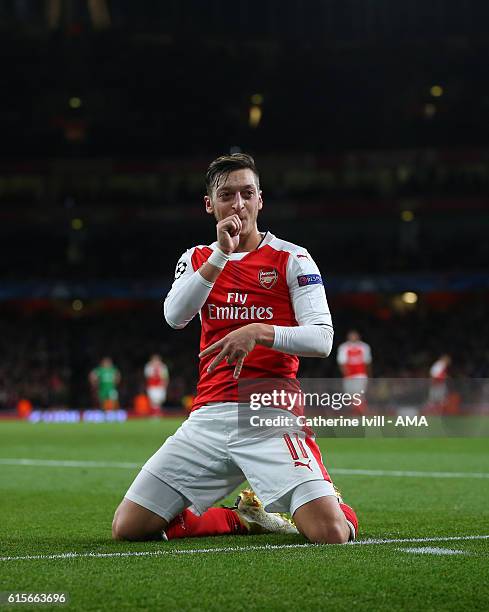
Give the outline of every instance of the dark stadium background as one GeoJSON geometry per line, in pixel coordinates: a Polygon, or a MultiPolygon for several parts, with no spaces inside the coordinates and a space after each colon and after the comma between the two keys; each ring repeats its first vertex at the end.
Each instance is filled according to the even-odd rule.
{"type": "MultiPolygon", "coordinates": [[[[150,353],[160,351],[171,369],[169,404],[176,407],[196,382],[198,323],[183,332],[174,332],[163,323],[161,301],[170,286],[177,257],[190,245],[213,242],[215,230],[202,205],[203,175],[210,160],[220,154],[241,149],[254,155],[260,169],[265,203],[260,228],[309,248],[324,275],[338,342],[355,326],[373,349],[375,376],[426,376],[433,361],[445,351],[453,357],[452,376],[486,378],[489,374],[487,305],[489,293],[489,79],[488,6],[483,2],[365,0],[296,2],[292,0],[107,2],[2,0],[0,4],[0,55],[2,82],[0,107],[0,410],[8,412],[24,397],[38,407],[87,407],[92,403],[87,376],[103,355],[111,355],[122,373],[121,404],[127,408],[143,387],[142,368],[150,353]]],[[[334,356],[326,360],[303,360],[303,375],[338,376],[334,356]]]]}

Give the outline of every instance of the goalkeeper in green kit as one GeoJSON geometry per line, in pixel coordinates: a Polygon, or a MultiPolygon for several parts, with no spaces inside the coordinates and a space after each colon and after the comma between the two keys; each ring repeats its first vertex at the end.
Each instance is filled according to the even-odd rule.
{"type": "Polygon", "coordinates": [[[101,361],[99,366],[90,371],[89,380],[97,396],[100,408],[104,410],[112,410],[118,407],[118,386],[121,380],[121,376],[119,371],[114,365],[110,357],[104,357],[101,361]]]}

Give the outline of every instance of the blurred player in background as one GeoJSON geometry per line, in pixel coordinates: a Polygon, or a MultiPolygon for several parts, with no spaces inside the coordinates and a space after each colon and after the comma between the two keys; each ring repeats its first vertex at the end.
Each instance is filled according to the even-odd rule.
{"type": "Polygon", "coordinates": [[[433,406],[440,406],[446,400],[448,387],[447,386],[448,370],[451,364],[451,357],[447,354],[442,354],[439,359],[434,362],[430,369],[430,380],[429,403],[433,406]]]}
{"type": "Polygon", "coordinates": [[[340,368],[343,378],[343,391],[349,395],[361,393],[363,400],[361,404],[353,408],[353,412],[365,412],[367,407],[365,396],[368,385],[368,379],[372,373],[371,367],[372,361],[371,349],[369,345],[361,340],[360,334],[355,330],[350,330],[347,335],[347,340],[339,346],[337,353],[337,362],[340,368]]]}
{"type": "Polygon", "coordinates": [[[167,390],[169,382],[169,373],[167,365],[162,360],[161,356],[157,354],[153,354],[144,369],[144,373],[146,381],[146,388],[151,408],[155,413],[159,413],[163,404],[166,402],[167,390]]]}
{"type": "Polygon", "coordinates": [[[118,407],[118,387],[121,381],[121,376],[119,371],[114,365],[110,357],[104,357],[101,361],[99,366],[93,369],[89,375],[89,381],[94,390],[100,407],[104,410],[111,410],[118,407]]]}
{"type": "MultiPolygon", "coordinates": [[[[206,177],[207,194],[204,199],[206,212],[215,216],[217,239],[212,245],[192,247],[178,261],[173,285],[165,301],[165,319],[175,329],[183,329],[199,312],[202,326],[198,391],[190,417],[144,465],[116,511],[113,523],[113,538],[132,540],[161,539],[163,530],[168,538],[180,529],[186,536],[237,533],[243,526],[232,509],[207,508],[227,496],[247,478],[263,503],[263,508],[256,495],[243,495],[241,506],[264,526],[273,519],[265,510],[291,512],[299,531],[311,541],[322,543],[343,543],[355,538],[357,521],[354,511],[340,500],[323,463],[320,451],[311,431],[292,426],[284,435],[250,437],[238,430],[238,377],[254,380],[261,378],[288,380],[295,379],[299,363],[298,356],[325,357],[330,353],[333,335],[331,319],[321,276],[315,263],[305,249],[257,229],[257,216],[263,205],[257,170],[253,159],[244,153],[220,157],[210,164],[206,177]]],[[[287,528],[276,514],[275,521],[287,528]]]]}

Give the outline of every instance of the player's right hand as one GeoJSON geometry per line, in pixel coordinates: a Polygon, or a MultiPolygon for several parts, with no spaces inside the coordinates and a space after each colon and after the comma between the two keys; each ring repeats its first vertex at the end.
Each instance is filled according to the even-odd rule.
{"type": "Polygon", "coordinates": [[[218,222],[216,227],[217,231],[217,240],[219,248],[226,254],[230,254],[234,252],[238,246],[240,238],[240,233],[242,229],[242,222],[237,214],[234,214],[218,222]]]}

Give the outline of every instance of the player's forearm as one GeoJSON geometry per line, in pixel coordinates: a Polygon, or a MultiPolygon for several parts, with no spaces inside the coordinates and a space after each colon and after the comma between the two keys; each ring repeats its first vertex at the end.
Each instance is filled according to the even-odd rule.
{"type": "Polygon", "coordinates": [[[274,342],[275,336],[274,326],[272,325],[257,323],[250,324],[254,329],[255,338],[256,344],[264,346],[271,348],[274,342]]]}
{"type": "Polygon", "coordinates": [[[219,247],[216,247],[211,254],[208,259],[200,268],[198,272],[208,282],[214,283],[217,279],[230,257],[230,255],[221,250],[219,247]]]}
{"type": "Polygon", "coordinates": [[[218,277],[222,270],[213,265],[206,261],[197,272],[207,281],[213,283],[217,280],[218,277]]]}
{"type": "Polygon", "coordinates": [[[164,303],[164,313],[165,319],[170,326],[175,329],[181,329],[186,326],[201,309],[208,297],[213,286],[212,282],[207,280],[197,271],[189,277],[186,282],[171,290],[167,296],[164,303]]]}
{"type": "Polygon", "coordinates": [[[330,354],[333,341],[333,328],[328,325],[304,325],[294,327],[274,326],[274,341],[272,347],[275,350],[282,352],[299,356],[325,358],[330,354]]]}
{"type": "Polygon", "coordinates": [[[168,324],[175,329],[181,329],[185,327],[201,309],[208,297],[216,280],[229,259],[229,254],[225,253],[216,247],[205,263],[184,282],[179,282],[173,286],[164,303],[164,315],[168,324]]]}

